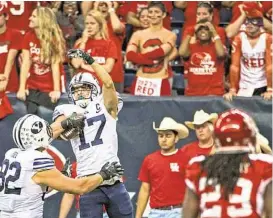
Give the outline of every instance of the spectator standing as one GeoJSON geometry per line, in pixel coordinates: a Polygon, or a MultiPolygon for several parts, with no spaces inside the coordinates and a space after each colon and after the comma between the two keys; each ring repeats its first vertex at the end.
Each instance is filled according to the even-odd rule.
{"type": "Polygon", "coordinates": [[[187,78],[188,82],[185,91],[185,95],[190,96],[194,96],[215,95],[222,96],[224,92],[224,75],[225,71],[224,64],[226,52],[225,51],[225,47],[222,42],[221,39],[212,23],[205,19],[200,21],[195,25],[194,29],[188,29],[186,37],[184,38],[179,50],[180,54],[184,60],[188,61],[188,71],[187,78]],[[190,41],[194,35],[196,42],[191,44],[190,41]]]}
{"type": "Polygon", "coordinates": [[[136,214],[136,218],[141,218],[146,207],[149,198],[150,196],[150,203],[151,211],[149,217],[159,217],[163,218],[172,217],[181,217],[181,208],[185,189],[184,178],[184,173],[186,165],[182,151],[176,148],[176,144],[179,140],[187,137],[189,133],[187,128],[182,124],[178,123],[170,117],[165,117],[160,124],[159,128],[155,128],[155,123],[153,123],[153,127],[158,135],[158,141],[160,148],[160,150],[146,156],[142,164],[139,175],[139,180],[142,182],[138,197],[136,214]]]}
{"type": "Polygon", "coordinates": [[[232,38],[237,35],[240,31],[244,31],[246,28],[245,23],[247,16],[250,16],[255,17],[253,16],[258,15],[263,18],[262,19],[264,24],[262,30],[268,32],[272,34],[272,20],[267,18],[271,16],[267,13],[270,12],[270,3],[272,9],[272,2],[264,3],[266,2],[261,2],[241,1],[237,1],[239,2],[235,2],[232,8],[232,18],[230,23],[226,28],[227,37],[232,38]]]}
{"type": "Polygon", "coordinates": [[[122,55],[122,47],[123,41],[125,37],[125,24],[120,21],[118,13],[119,6],[123,3],[121,1],[121,3],[114,1],[99,1],[91,2],[85,1],[87,2],[82,2],[82,7],[84,14],[88,14],[88,9],[90,10],[92,8],[97,11],[101,12],[106,21],[107,26],[107,30],[109,39],[113,41],[116,47],[117,58],[112,70],[110,73],[111,78],[113,79],[116,90],[120,93],[122,93],[124,89],[124,75],[122,55]]]}
{"type": "Polygon", "coordinates": [[[232,60],[230,70],[230,88],[229,92],[224,95],[224,99],[231,101],[233,97],[238,95],[248,97],[255,95],[259,95],[263,96],[267,100],[272,100],[272,35],[269,34],[262,31],[261,27],[263,27],[263,18],[261,14],[255,14],[253,17],[248,16],[245,23],[247,29],[243,32],[240,32],[234,39],[232,43],[232,60]]]}
{"type": "Polygon", "coordinates": [[[12,29],[7,27],[7,23],[9,18],[8,16],[7,9],[3,4],[0,4],[0,92],[12,92],[16,93],[18,91],[19,83],[18,74],[16,69],[15,62],[16,56],[21,48],[21,44],[23,36],[18,30],[12,29]]]}
{"type": "Polygon", "coordinates": [[[57,20],[64,35],[67,44],[67,48],[69,49],[73,48],[74,45],[76,41],[81,35],[84,29],[84,20],[83,15],[80,14],[80,6],[78,2],[72,1],[65,1],[61,3],[60,9],[56,14],[57,20]]]}
{"type": "Polygon", "coordinates": [[[197,22],[201,19],[203,19],[203,16],[207,16],[207,12],[204,7],[199,7],[205,5],[209,5],[210,8],[212,8],[212,10],[211,14],[212,18],[211,22],[216,26],[218,26],[220,21],[219,8],[218,2],[208,1],[199,1],[201,2],[195,1],[175,1],[174,4],[175,7],[184,10],[184,14],[185,20],[183,25],[183,29],[185,29],[190,26],[195,26],[197,22]],[[197,8],[203,8],[198,11],[197,8]],[[191,18],[195,17],[198,19],[193,19],[191,18]]]}
{"type": "MultiPolygon", "coordinates": [[[[142,27],[138,16],[139,12],[143,9],[141,8],[146,8],[151,4],[155,3],[157,1],[150,1],[152,2],[146,1],[132,1],[129,3],[128,10],[127,19],[127,23],[132,25],[135,29],[141,28],[142,27]]],[[[166,9],[166,15],[163,20],[163,27],[169,30],[171,30],[171,18],[170,16],[173,9],[173,5],[171,1],[163,1],[160,3],[163,3],[166,9]]]]}
{"type": "Polygon", "coordinates": [[[7,4],[6,5],[8,9],[9,20],[7,24],[8,27],[11,28],[21,31],[21,33],[25,34],[27,32],[31,29],[29,26],[29,19],[31,16],[33,11],[35,10],[39,3],[36,1],[3,1],[2,5],[3,4],[7,4]]]}
{"type": "Polygon", "coordinates": [[[127,48],[126,56],[127,60],[139,65],[136,77],[131,87],[131,92],[133,95],[148,96],[171,96],[171,86],[169,80],[169,61],[177,54],[177,50],[175,49],[176,35],[163,27],[163,19],[166,15],[166,9],[163,3],[159,2],[154,2],[149,4],[148,9],[150,20],[150,28],[135,32],[131,39],[127,48]]]}
{"type": "MultiPolygon", "coordinates": [[[[98,63],[103,66],[104,69],[110,74],[112,72],[117,59],[117,49],[114,42],[110,38],[109,40],[107,29],[105,18],[103,16],[99,11],[95,10],[90,10],[85,19],[85,28],[81,38],[76,42],[75,47],[83,50],[92,56],[96,61],[98,63]]],[[[72,65],[76,68],[80,68],[79,71],[87,71],[91,73],[91,74],[95,76],[94,71],[90,65],[85,64],[83,60],[78,58],[72,58],[72,65]]]]}
{"type": "Polygon", "coordinates": [[[55,14],[51,9],[44,7],[39,7],[33,11],[30,21],[29,26],[32,30],[25,35],[22,46],[23,50],[22,52],[23,60],[21,68],[19,89],[17,93],[17,98],[26,102],[28,113],[37,113],[37,108],[40,104],[52,110],[53,110],[64,89],[61,85],[65,83],[61,80],[62,72],[62,62],[64,61],[65,43],[62,32],[57,23],[55,14]]]}
{"type": "Polygon", "coordinates": [[[209,114],[205,112],[202,110],[195,112],[193,121],[186,121],[185,123],[188,128],[195,130],[196,136],[198,140],[183,146],[181,150],[185,155],[187,158],[187,163],[192,158],[196,156],[203,155],[208,155],[212,153],[214,149],[213,149],[215,145],[214,134],[214,128],[213,126],[215,121],[217,120],[218,116],[216,113],[209,114]]]}
{"type": "MultiPolygon", "coordinates": [[[[192,24],[184,25],[183,30],[181,37],[181,42],[182,42],[190,32],[191,37],[190,42],[192,44],[197,42],[196,34],[192,34],[196,31],[195,26],[196,28],[196,23],[200,22],[202,20],[208,20],[208,22],[212,23],[224,46],[226,43],[226,36],[225,29],[216,25],[215,24],[214,19],[215,15],[214,6],[209,2],[200,2],[196,5],[196,9],[194,13],[196,16],[195,15],[195,19],[196,20],[192,19],[193,20],[195,24],[192,24]]],[[[184,77],[187,78],[188,70],[190,62],[186,60],[183,61],[184,67],[184,77]]],[[[182,56],[182,54],[181,47],[182,43],[179,48],[179,55],[182,56]]],[[[176,2],[176,4],[181,4],[184,2],[176,2]]],[[[191,4],[189,1],[187,4],[191,4]]],[[[191,16],[193,16],[193,13],[191,13],[191,16]]]]}

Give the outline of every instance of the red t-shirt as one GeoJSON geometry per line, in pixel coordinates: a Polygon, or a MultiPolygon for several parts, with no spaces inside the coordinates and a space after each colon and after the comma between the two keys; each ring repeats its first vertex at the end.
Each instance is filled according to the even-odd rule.
{"type": "Polygon", "coordinates": [[[0,120],[7,116],[8,115],[13,113],[13,109],[8,98],[5,93],[6,92],[0,92],[0,120]]]}
{"type": "Polygon", "coordinates": [[[191,54],[189,58],[188,74],[187,76],[188,82],[187,86],[185,90],[185,95],[190,96],[218,95],[224,95],[224,61],[226,60],[217,58],[215,46],[213,42],[207,45],[202,45],[198,42],[194,43],[195,44],[190,44],[190,48],[191,54]]]}
{"type": "Polygon", "coordinates": [[[124,1],[119,1],[119,5],[120,3],[119,7],[118,7],[116,12],[118,16],[121,21],[122,22],[126,23],[126,17],[128,13],[130,2],[124,1]]]}
{"type": "MultiPolygon", "coordinates": [[[[163,23],[164,28],[171,30],[171,18],[170,16],[173,9],[173,5],[171,1],[163,1],[162,3],[165,5],[167,13],[167,16],[164,18],[163,23]]],[[[148,1],[131,1],[129,4],[129,9],[127,10],[136,14],[138,14],[141,9],[145,7],[148,7],[148,1]]]]}
{"type": "MultiPolygon", "coordinates": [[[[33,89],[38,90],[42,92],[50,92],[54,90],[53,81],[53,77],[52,73],[51,66],[50,64],[44,64],[40,62],[40,52],[41,46],[39,40],[36,35],[33,31],[29,31],[25,36],[23,41],[22,48],[29,51],[32,62],[30,70],[30,75],[27,81],[27,85],[29,89],[33,89]]],[[[60,69],[60,73],[62,74],[62,69],[60,69]]]]}
{"type": "MultiPolygon", "coordinates": [[[[89,39],[86,44],[85,46],[85,50],[84,51],[91,55],[96,61],[97,63],[101,64],[105,64],[108,57],[109,58],[114,58],[116,61],[118,56],[117,53],[117,49],[114,42],[111,40],[102,40],[104,39],[99,40],[89,39]]],[[[90,73],[94,76],[99,80],[99,79],[95,73],[90,71],[90,73]]],[[[80,68],[78,71],[79,72],[86,72],[86,70],[80,68]]],[[[75,48],[78,48],[79,46],[80,45],[76,45],[75,48]]]]}
{"type": "Polygon", "coordinates": [[[211,153],[212,147],[206,148],[202,148],[198,146],[199,142],[197,141],[184,145],[181,149],[181,152],[183,152],[187,159],[186,161],[187,163],[194,157],[202,155],[209,155],[211,153]]]}
{"type": "MultiPolygon", "coordinates": [[[[9,50],[11,49],[20,50],[21,48],[21,44],[23,37],[23,35],[17,30],[9,28],[7,28],[7,29],[4,33],[0,34],[0,73],[4,74],[4,71],[8,55],[9,50]]],[[[14,63],[11,70],[9,79],[6,91],[13,92],[17,92],[18,90],[19,85],[19,81],[15,63],[14,63]]]]}
{"type": "Polygon", "coordinates": [[[115,64],[110,74],[111,77],[114,82],[123,82],[124,80],[123,62],[122,55],[122,47],[123,41],[125,37],[125,27],[123,32],[119,34],[115,34],[112,27],[111,21],[108,21],[107,24],[109,37],[114,43],[116,47],[116,51],[117,57],[115,64]]]}
{"type": "Polygon", "coordinates": [[[20,31],[22,31],[26,32],[30,30],[29,25],[29,19],[33,11],[37,6],[37,2],[31,1],[7,1],[8,5],[9,18],[7,24],[8,27],[16,29],[20,31]]]}
{"type": "Polygon", "coordinates": [[[187,162],[185,162],[185,158],[183,153],[180,149],[175,154],[167,156],[161,154],[161,151],[157,151],[147,156],[144,160],[141,168],[138,179],[143,182],[149,183],[151,188],[150,195],[150,204],[151,208],[155,208],[159,207],[175,205],[181,204],[183,201],[185,190],[184,175],[185,177],[185,169],[187,162]]]}
{"type": "MultiPolygon", "coordinates": [[[[190,26],[194,26],[196,23],[196,17],[198,2],[196,1],[187,1],[187,7],[185,9],[184,14],[185,20],[183,28],[185,29],[186,27],[190,26]]],[[[218,25],[219,25],[220,20],[220,16],[219,9],[218,8],[214,8],[213,11],[213,24],[217,26],[218,25]]]]}
{"type": "Polygon", "coordinates": [[[228,218],[232,217],[251,218],[258,218],[262,217],[262,211],[264,203],[263,197],[266,186],[268,184],[272,181],[272,166],[273,160],[271,155],[261,154],[248,154],[251,162],[246,172],[242,172],[235,187],[232,195],[230,195],[228,200],[225,199],[223,193],[223,188],[219,184],[215,186],[207,185],[206,172],[202,171],[201,162],[203,158],[199,157],[192,161],[192,163],[188,166],[186,176],[186,183],[189,188],[194,191],[200,200],[200,204],[201,216],[208,217],[215,217],[228,218]]]}

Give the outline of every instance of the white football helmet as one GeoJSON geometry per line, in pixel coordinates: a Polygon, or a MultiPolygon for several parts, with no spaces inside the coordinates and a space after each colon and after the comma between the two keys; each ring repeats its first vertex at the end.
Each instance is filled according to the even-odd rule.
{"type": "Polygon", "coordinates": [[[18,120],[15,124],[13,128],[13,139],[15,143],[21,150],[36,149],[41,147],[45,148],[49,145],[52,140],[53,134],[53,132],[48,122],[41,118],[35,115],[31,114],[27,114],[18,120]]]}
{"type": "Polygon", "coordinates": [[[93,75],[87,72],[83,72],[76,74],[72,79],[69,85],[68,94],[68,95],[70,102],[81,107],[82,108],[86,108],[90,102],[94,101],[96,99],[100,96],[102,91],[98,81],[93,75]],[[83,87],[85,86],[89,86],[90,90],[90,95],[87,97],[81,96],[81,98],[79,99],[75,99],[74,96],[75,90],[78,88],[83,87]]]}

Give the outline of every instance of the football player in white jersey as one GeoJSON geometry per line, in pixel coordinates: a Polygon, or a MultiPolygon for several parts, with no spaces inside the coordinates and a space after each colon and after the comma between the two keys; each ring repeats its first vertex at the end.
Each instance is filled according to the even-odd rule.
{"type": "MultiPolygon", "coordinates": [[[[66,192],[77,194],[83,194],[92,191],[104,181],[114,176],[123,174],[123,170],[118,163],[105,164],[100,171],[91,176],[78,179],[72,179],[65,176],[55,168],[55,164],[53,159],[49,154],[44,151],[52,139],[53,133],[52,129],[46,121],[35,115],[28,114],[18,120],[15,124],[13,130],[13,139],[18,148],[13,148],[7,151],[1,167],[0,176],[0,217],[3,218],[43,218],[43,195],[47,187],[66,192]]],[[[59,125],[55,125],[56,130],[61,128],[69,123],[76,123],[69,118],[59,125]]]]}
{"type": "MultiPolygon", "coordinates": [[[[120,161],[117,155],[118,149],[118,140],[116,127],[117,123],[118,107],[118,100],[113,81],[110,76],[101,65],[95,62],[93,58],[86,53],[78,49],[73,49],[68,52],[68,57],[72,60],[72,64],[76,60],[81,61],[92,71],[94,71],[103,84],[101,88],[96,78],[91,73],[81,72],[75,75],[72,79],[70,83],[68,92],[71,104],[65,105],[61,105],[55,108],[53,115],[53,119],[56,124],[64,119],[74,113],[80,114],[84,114],[86,119],[84,129],[75,137],[70,140],[73,150],[77,160],[77,176],[80,178],[84,176],[92,175],[97,173],[106,162],[120,161]]],[[[132,204],[128,193],[124,185],[121,181],[121,177],[118,176],[103,182],[95,191],[80,196],[80,214],[81,218],[91,218],[102,217],[104,204],[110,218],[133,218],[132,204]]]]}

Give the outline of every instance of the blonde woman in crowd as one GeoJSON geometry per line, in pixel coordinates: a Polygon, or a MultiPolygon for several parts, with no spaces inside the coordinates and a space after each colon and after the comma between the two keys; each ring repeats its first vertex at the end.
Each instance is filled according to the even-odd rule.
{"type": "MultiPolygon", "coordinates": [[[[85,28],[81,38],[75,43],[75,48],[79,48],[83,50],[92,56],[96,61],[98,63],[103,66],[105,70],[110,74],[117,59],[117,50],[115,45],[113,41],[108,38],[107,25],[104,17],[100,12],[95,10],[91,10],[85,18],[85,28]]],[[[95,76],[94,71],[90,65],[84,64],[83,60],[78,58],[73,58],[71,62],[73,66],[80,71],[87,71],[95,76]]]]}
{"type": "Polygon", "coordinates": [[[30,21],[29,26],[32,30],[25,35],[22,46],[22,53],[23,59],[21,69],[19,90],[17,93],[17,98],[26,102],[28,113],[36,113],[38,104],[53,110],[56,102],[57,102],[61,95],[62,89],[61,74],[62,76],[62,62],[64,61],[65,53],[65,41],[62,32],[57,23],[54,12],[50,8],[42,7],[36,8],[29,19],[30,21]]]}

